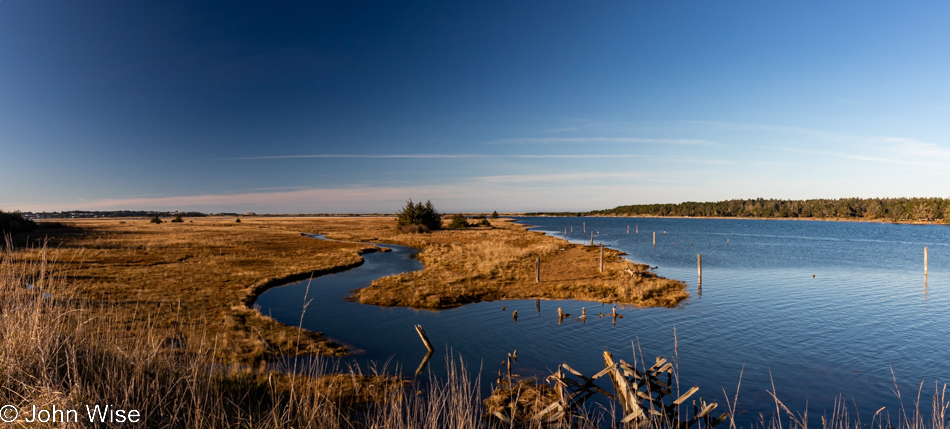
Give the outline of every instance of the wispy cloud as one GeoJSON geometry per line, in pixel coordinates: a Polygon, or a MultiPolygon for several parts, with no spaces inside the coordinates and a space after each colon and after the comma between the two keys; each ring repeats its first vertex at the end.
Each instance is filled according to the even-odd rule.
{"type": "Polygon", "coordinates": [[[805,147],[784,147],[779,149],[796,152],[831,156],[854,160],[889,164],[950,167],[950,148],[940,145],[910,137],[890,136],[859,135],[811,128],[761,124],[746,124],[709,121],[681,121],[687,123],[734,130],[763,131],[806,136],[812,140],[812,146],[822,145],[822,149],[809,149],[805,147]],[[833,143],[836,150],[827,150],[828,143],[833,143]]]}
{"type": "Polygon", "coordinates": [[[457,159],[480,158],[503,158],[544,159],[548,158],[557,159],[611,158],[633,158],[643,156],[634,154],[298,154],[296,155],[278,155],[219,158],[219,160],[269,160],[292,159],[330,159],[334,158],[343,159],[347,158],[360,159],[457,159]]]}
{"type": "Polygon", "coordinates": [[[626,172],[573,172],[542,174],[522,174],[498,175],[475,177],[473,180],[485,183],[508,184],[519,183],[563,184],[591,180],[602,180],[641,179],[649,177],[655,173],[639,171],[628,171],[626,172]]]}
{"type": "Polygon", "coordinates": [[[534,143],[549,144],[594,143],[627,144],[663,144],[686,145],[710,145],[715,144],[715,142],[697,139],[666,139],[623,137],[540,137],[536,138],[518,138],[502,139],[490,142],[496,144],[525,144],[534,143]]]}

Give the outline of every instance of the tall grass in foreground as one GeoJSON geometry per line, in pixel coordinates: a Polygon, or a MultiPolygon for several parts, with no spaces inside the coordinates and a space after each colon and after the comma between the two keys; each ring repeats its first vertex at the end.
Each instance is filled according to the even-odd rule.
{"type": "MultiPolygon", "coordinates": [[[[30,416],[32,409],[79,409],[79,419],[65,427],[130,427],[125,423],[89,423],[84,406],[104,405],[141,411],[141,424],[153,428],[441,428],[510,427],[486,417],[478,379],[472,379],[464,365],[448,356],[446,378],[431,378],[425,383],[409,383],[394,375],[378,372],[363,373],[359,368],[342,371],[317,363],[296,372],[276,372],[261,368],[225,366],[214,361],[215,338],[186,338],[175,330],[148,323],[150,314],[136,314],[147,328],[130,332],[110,316],[118,307],[84,301],[80,292],[70,287],[64,273],[57,272],[45,249],[14,249],[9,238],[0,252],[0,404],[19,406],[21,420],[12,427],[44,427],[35,423],[27,425],[22,419],[30,416]]],[[[912,409],[900,410],[894,421],[882,411],[866,422],[850,414],[847,406],[837,403],[834,414],[821,422],[826,429],[848,429],[868,426],[881,429],[947,429],[948,404],[944,389],[935,392],[930,410],[926,398],[917,398],[912,409]]],[[[776,415],[759,425],[771,429],[805,429],[808,425],[808,415],[791,412],[776,398],[776,415]]],[[[605,425],[579,415],[572,421],[575,426],[605,425]]],[[[518,427],[542,427],[540,422],[528,420],[518,427]]],[[[651,421],[640,427],[664,426],[663,422],[651,421]]],[[[64,427],[62,423],[49,423],[47,427],[64,427]]]]}

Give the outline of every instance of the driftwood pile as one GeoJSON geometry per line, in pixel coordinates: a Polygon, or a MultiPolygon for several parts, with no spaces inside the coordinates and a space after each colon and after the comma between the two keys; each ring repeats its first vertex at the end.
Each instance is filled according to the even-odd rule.
{"type": "Polygon", "coordinates": [[[491,397],[485,400],[489,418],[496,419],[507,426],[559,427],[596,426],[584,410],[584,403],[595,395],[602,395],[619,403],[624,415],[613,427],[634,428],[711,429],[728,419],[728,412],[715,417],[710,414],[717,406],[716,402],[707,403],[700,398],[692,401],[692,414],[684,403],[699,390],[695,386],[677,397],[672,396],[673,365],[664,358],[657,357],[654,365],[642,371],[622,360],[615,361],[610,352],[604,351],[605,368],[591,377],[587,377],[565,363],[559,366],[557,372],[546,378],[549,385],[540,384],[533,380],[516,381],[517,375],[511,375],[512,355],[507,359],[507,379],[500,370],[498,385],[491,397]],[[609,378],[613,387],[613,394],[596,385],[595,381],[605,376],[609,378]]]}

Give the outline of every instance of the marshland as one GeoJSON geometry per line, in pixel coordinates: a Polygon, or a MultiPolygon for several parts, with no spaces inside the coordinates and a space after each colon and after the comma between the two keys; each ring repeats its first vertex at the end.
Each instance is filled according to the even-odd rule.
{"type": "MultiPolygon", "coordinates": [[[[240,223],[233,218],[198,218],[155,224],[145,219],[68,221],[37,236],[11,236],[4,253],[5,310],[4,315],[5,399],[14,403],[75,404],[92,400],[133,403],[148,410],[149,427],[226,426],[414,426],[429,418],[430,427],[491,425],[482,401],[504,380],[493,376],[512,351],[518,350],[514,372],[528,380],[543,380],[563,362],[589,375],[604,368],[599,352],[605,349],[629,361],[671,357],[682,392],[696,384],[703,399],[731,411],[729,423],[745,426],[816,423],[835,414],[849,424],[919,424],[946,409],[942,395],[929,402],[948,370],[940,360],[940,327],[946,317],[945,246],[930,227],[814,223],[773,226],[775,222],[662,219],[518,218],[518,223],[493,219],[488,226],[421,234],[400,232],[392,218],[243,218],[240,223]],[[422,324],[439,353],[415,372],[426,351],[412,326],[422,324]],[[930,271],[925,283],[917,250],[931,248],[930,271]],[[693,257],[705,255],[701,289],[693,257]],[[876,258],[881,246],[890,249],[890,259],[876,258]],[[655,275],[694,280],[684,284],[655,275]]],[[[590,407],[610,407],[612,401],[601,399],[590,407]]],[[[940,418],[925,427],[946,427],[940,418]]],[[[618,420],[600,415],[601,423],[618,420]]]]}

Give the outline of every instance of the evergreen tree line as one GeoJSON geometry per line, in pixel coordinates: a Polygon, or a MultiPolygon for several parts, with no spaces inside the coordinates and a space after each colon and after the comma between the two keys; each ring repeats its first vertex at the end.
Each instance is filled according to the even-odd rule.
{"type": "Polygon", "coordinates": [[[588,214],[598,215],[728,217],[789,218],[846,218],[875,219],[895,221],[930,221],[939,219],[950,220],[950,199],[938,198],[876,198],[868,199],[856,198],[834,199],[790,200],[760,199],[740,199],[716,202],[686,202],[678,204],[659,204],[625,205],[610,209],[589,212],[588,214]]]}
{"type": "Polygon", "coordinates": [[[412,230],[416,232],[424,232],[437,230],[441,228],[443,215],[437,211],[431,201],[427,200],[425,204],[421,203],[413,203],[411,199],[407,201],[406,205],[397,215],[397,225],[401,228],[407,231],[412,230]]]}

